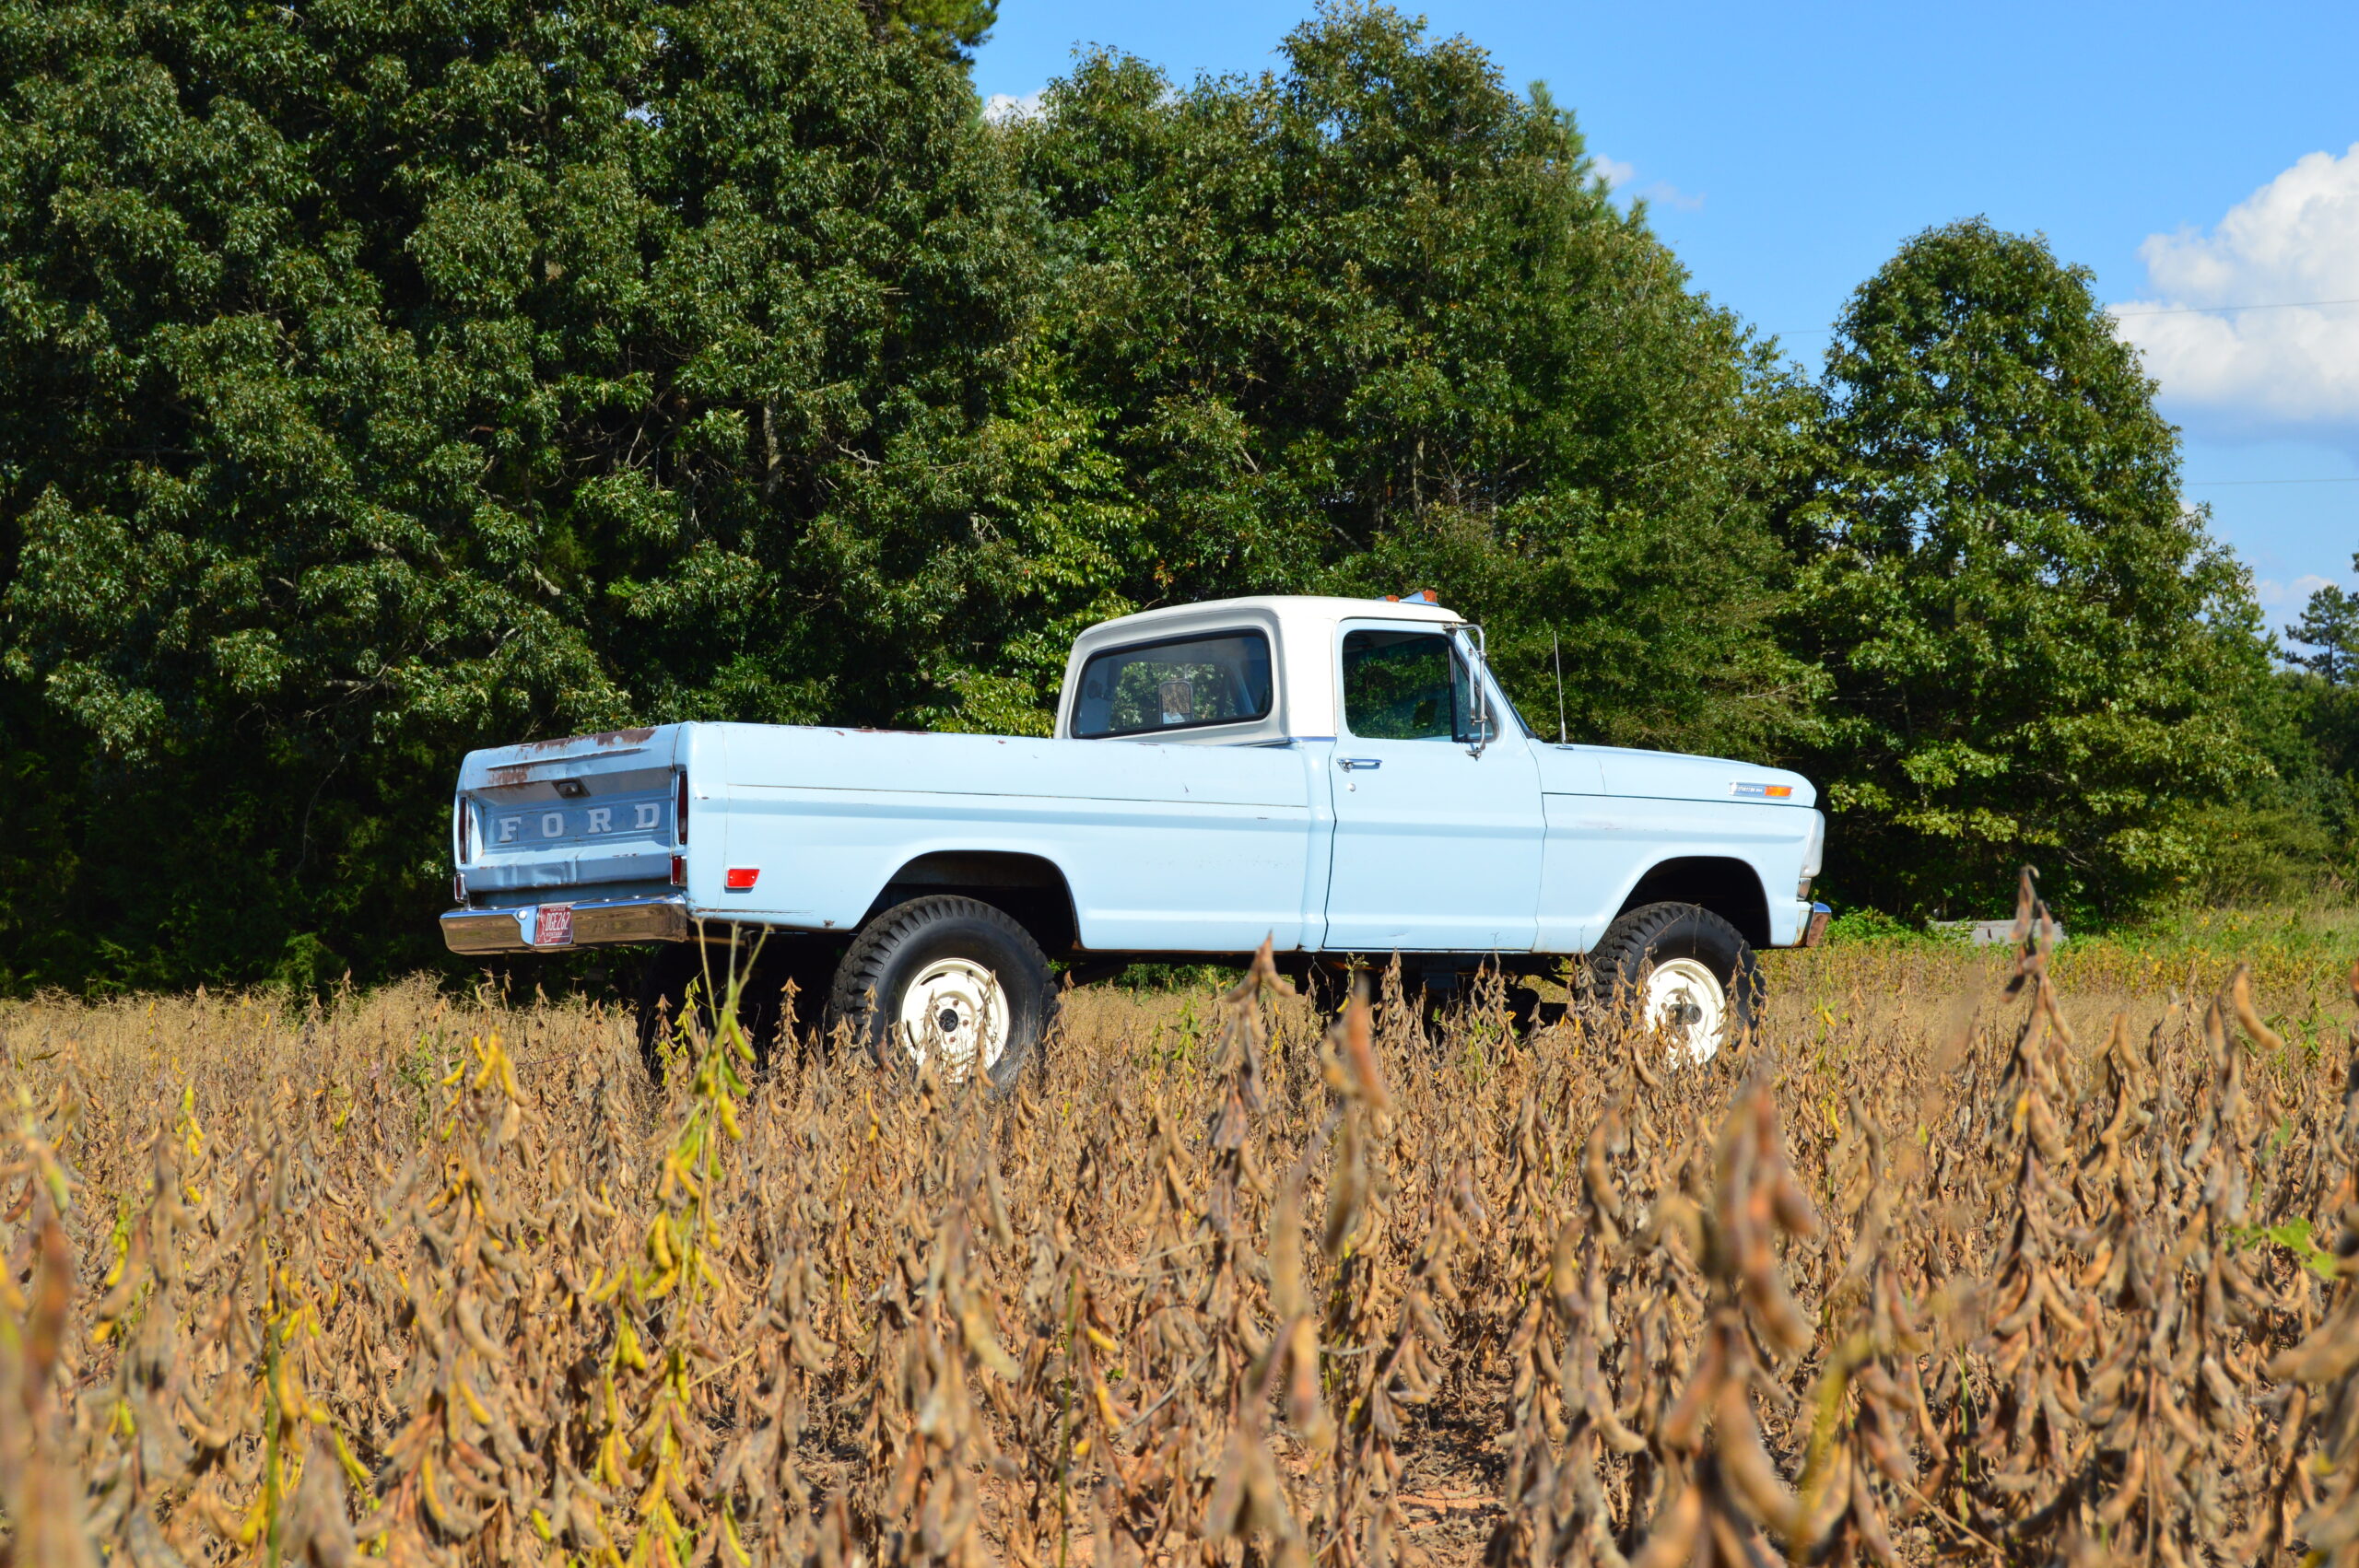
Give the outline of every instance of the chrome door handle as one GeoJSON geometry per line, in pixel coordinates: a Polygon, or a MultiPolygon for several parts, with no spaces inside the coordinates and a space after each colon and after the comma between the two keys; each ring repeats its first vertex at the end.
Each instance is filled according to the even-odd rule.
{"type": "Polygon", "coordinates": [[[1381,759],[1360,757],[1338,757],[1338,766],[1347,772],[1358,770],[1376,770],[1382,766],[1381,759]]]}

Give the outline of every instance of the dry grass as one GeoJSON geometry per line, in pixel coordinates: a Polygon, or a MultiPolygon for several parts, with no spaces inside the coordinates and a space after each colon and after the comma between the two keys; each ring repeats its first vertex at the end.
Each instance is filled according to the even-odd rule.
{"type": "Polygon", "coordinates": [[[0,1011],[9,1080],[0,1160],[0,1491],[15,1560],[714,1562],[1589,1562],[1802,1560],[2201,1562],[2359,1558],[2359,1250],[2345,993],[2309,950],[2282,949],[2239,980],[2205,954],[2073,946],[2028,955],[1872,948],[1778,956],[1758,1036],[1701,1070],[1662,1071],[1656,1043],[1582,1019],[1520,1039],[1482,995],[1428,1036],[1383,999],[1331,1024],[1257,975],[1227,996],[1077,994],[1046,1069],[1003,1103],[857,1062],[784,1062],[757,1082],[732,1035],[687,1044],[664,1093],[646,1086],[626,1020],[584,1006],[456,1004],[417,984],[307,1012],[198,997],[0,1011]]]}

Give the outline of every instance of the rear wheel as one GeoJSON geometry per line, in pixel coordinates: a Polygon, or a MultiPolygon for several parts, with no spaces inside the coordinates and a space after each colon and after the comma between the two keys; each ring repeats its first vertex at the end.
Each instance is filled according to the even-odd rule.
{"type": "Polygon", "coordinates": [[[1004,912],[974,899],[944,895],[911,900],[880,914],[856,936],[837,971],[830,997],[829,1025],[840,1024],[883,1064],[930,1062],[945,1077],[957,1081],[980,1071],[995,1092],[1014,1085],[1054,1018],[1057,993],[1045,956],[1028,933],[1004,912]]]}
{"type": "Polygon", "coordinates": [[[1626,912],[1612,924],[1588,957],[1598,995],[1666,1037],[1674,1060],[1684,1064],[1707,1061],[1753,1023],[1760,989],[1757,963],[1749,943],[1729,921],[1696,905],[1661,902],[1626,912]]]}

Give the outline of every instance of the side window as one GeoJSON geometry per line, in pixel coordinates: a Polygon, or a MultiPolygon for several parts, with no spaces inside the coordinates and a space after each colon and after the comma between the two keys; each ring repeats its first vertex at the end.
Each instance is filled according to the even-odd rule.
{"type": "Polygon", "coordinates": [[[1467,698],[1464,673],[1446,636],[1435,633],[1358,629],[1346,632],[1343,647],[1343,685],[1345,725],[1354,736],[1367,739],[1446,741],[1465,738],[1467,698]]]}
{"type": "Polygon", "coordinates": [[[1273,686],[1269,642],[1260,631],[1238,631],[1141,644],[1096,653],[1084,664],[1070,730],[1074,738],[1108,738],[1260,720],[1271,712],[1273,686]]]}

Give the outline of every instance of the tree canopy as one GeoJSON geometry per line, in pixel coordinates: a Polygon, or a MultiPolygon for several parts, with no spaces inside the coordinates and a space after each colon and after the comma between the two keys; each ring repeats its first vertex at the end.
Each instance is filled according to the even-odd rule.
{"type": "Polygon", "coordinates": [[[1117,581],[1133,603],[1253,591],[1380,591],[1446,582],[1454,605],[1490,623],[1499,661],[1533,695],[1555,631],[1578,675],[1571,694],[1585,734],[1631,743],[1756,748],[1789,731],[1802,674],[1765,631],[1778,557],[1767,527],[1780,418],[1798,390],[1750,345],[1739,322],[1701,297],[1640,213],[1614,207],[1571,119],[1543,90],[1509,92],[1487,55],[1463,39],[1429,42],[1391,13],[1346,11],[1288,36],[1281,72],[1175,87],[1147,63],[1097,53],[1047,94],[1045,114],[1016,128],[1025,183],[1040,196],[1060,244],[1061,280],[1044,331],[1071,396],[1095,410],[1109,493],[1144,504],[1117,581]]]}
{"type": "Polygon", "coordinates": [[[1827,731],[1813,762],[1845,825],[1834,853],[1837,877],[1884,908],[1962,911],[2025,860],[2048,872],[2049,895],[2063,905],[2119,911],[2197,872],[2198,845],[2182,808],[2224,797],[2264,766],[2235,718],[2243,692],[2267,672],[2245,573],[2179,497],[2177,433],[2154,411],[2154,387],[2092,295],[2086,270],[2060,263],[2044,241],[1971,220],[1920,233],[1859,290],[1839,322],[1825,376],[1825,462],[1812,504],[1799,512],[1804,564],[1792,615],[1797,638],[1833,681],[1827,731]]]}
{"type": "Polygon", "coordinates": [[[43,766],[14,782],[54,802],[52,867],[10,889],[9,916],[27,932],[105,933],[127,975],[241,975],[260,965],[351,961],[389,934],[401,962],[426,957],[451,763],[467,744],[644,718],[891,719],[922,699],[971,578],[991,578],[992,477],[1008,460],[989,426],[1035,310],[1042,267],[1036,219],[979,123],[965,71],[918,28],[877,25],[852,6],[607,6],[20,7],[6,21],[9,131],[0,146],[0,369],[12,726],[41,722],[43,766]],[[27,690],[67,724],[28,714],[27,690]]]}

